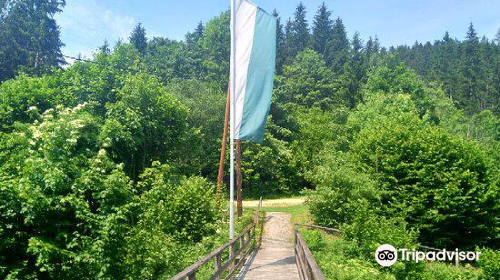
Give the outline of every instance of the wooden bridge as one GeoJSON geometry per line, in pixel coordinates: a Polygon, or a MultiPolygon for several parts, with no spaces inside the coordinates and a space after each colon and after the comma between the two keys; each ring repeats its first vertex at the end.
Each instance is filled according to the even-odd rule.
{"type": "Polygon", "coordinates": [[[213,273],[208,278],[205,274],[203,279],[217,280],[221,279],[256,280],[304,280],[308,279],[326,280],[307,245],[298,231],[294,229],[288,213],[274,212],[267,213],[262,224],[260,210],[262,203],[262,199],[257,208],[254,222],[239,235],[231,241],[223,245],[173,277],[171,280],[191,280],[198,279],[197,275],[203,266],[213,263],[213,273]]]}

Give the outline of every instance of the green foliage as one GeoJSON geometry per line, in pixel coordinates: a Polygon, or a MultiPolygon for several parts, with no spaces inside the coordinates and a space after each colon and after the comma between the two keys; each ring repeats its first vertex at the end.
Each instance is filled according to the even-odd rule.
{"type": "Polygon", "coordinates": [[[248,187],[249,192],[252,196],[259,197],[268,194],[278,193],[289,194],[297,190],[301,187],[298,183],[296,171],[290,164],[292,158],[292,154],[289,146],[287,142],[274,138],[271,133],[266,133],[263,143],[259,145],[251,143],[246,143],[243,145],[242,166],[243,188],[248,187]]]}
{"type": "Polygon", "coordinates": [[[465,267],[461,267],[455,268],[452,264],[436,263],[431,263],[427,265],[425,270],[419,275],[419,279],[428,280],[470,280],[476,280],[485,279],[482,271],[467,264],[465,267]]]}
{"type": "MultiPolygon", "coordinates": [[[[14,77],[18,71],[42,76],[33,78],[24,73],[0,85],[0,279],[168,279],[227,240],[227,223],[214,201],[214,185],[219,158],[229,64],[229,12],[225,12],[187,34],[185,42],[161,38],[146,39],[146,30],[139,24],[132,32],[130,45],[118,42],[112,51],[106,43],[96,51],[91,63],[81,61],[64,69],[54,70],[61,58],[58,27],[53,18],[64,5],[64,1],[0,1],[0,77],[0,81],[14,77]]],[[[304,5],[299,4],[293,20],[278,25],[277,76],[268,129],[263,144],[242,143],[242,167],[244,196],[291,194],[307,187],[307,205],[316,223],[343,228],[343,236],[332,240],[312,231],[303,233],[328,278],[337,279],[461,279],[498,278],[498,252],[486,248],[477,270],[468,266],[453,270],[449,265],[399,263],[390,268],[381,268],[374,262],[373,252],[382,242],[410,248],[418,242],[445,247],[499,246],[499,183],[498,88],[499,67],[498,44],[479,38],[471,24],[466,41],[452,40],[447,33],[441,41],[382,49],[376,36],[364,44],[356,32],[350,42],[340,17],[333,24],[325,4],[320,6],[310,33],[304,5]]],[[[199,277],[207,276],[212,266],[201,269],[199,277]]],[[[236,228],[242,229],[250,220],[245,218],[236,228]]]]}
{"type": "Polygon", "coordinates": [[[140,53],[143,55],[145,54],[147,46],[147,41],[145,28],[143,27],[141,23],[138,23],[134,28],[129,38],[130,42],[138,51],[140,53]]]}
{"type": "Polygon", "coordinates": [[[166,92],[157,79],[144,74],[127,77],[124,87],[118,93],[119,101],[109,105],[105,123],[102,129],[101,140],[116,161],[125,163],[125,169],[128,175],[135,180],[142,171],[154,161],[167,162],[183,151],[176,149],[186,137],[187,127],[186,123],[187,115],[187,109],[174,97],[166,92]]]}
{"type": "Polygon", "coordinates": [[[315,223],[331,227],[338,227],[345,223],[351,223],[357,217],[375,206],[380,204],[380,196],[375,187],[375,181],[369,175],[361,173],[357,170],[357,166],[351,161],[352,155],[346,153],[336,152],[326,149],[321,156],[322,160],[322,164],[316,168],[310,173],[309,178],[317,188],[313,191],[306,191],[308,197],[306,203],[308,204],[309,210],[315,221],[315,223]]]}
{"type": "Polygon", "coordinates": [[[139,210],[142,214],[138,217],[140,226],[146,229],[158,226],[163,233],[173,237],[176,241],[188,241],[195,242],[199,241],[214,230],[213,228],[216,218],[214,210],[214,188],[205,179],[197,177],[187,178],[175,175],[170,167],[163,165],[145,170],[137,187],[144,192],[141,197],[141,204],[139,210]]]}
{"type": "Polygon", "coordinates": [[[59,63],[63,62],[62,58],[62,54],[60,49],[63,45],[59,37],[60,33],[59,27],[54,19],[54,15],[60,12],[65,5],[65,0],[56,1],[50,0],[6,0],[0,4],[0,46],[0,82],[12,78],[19,72],[23,71],[39,75],[50,72],[54,68],[59,67],[59,63]]]}
{"type": "MultiPolygon", "coordinates": [[[[291,65],[284,66],[283,76],[276,77],[277,81],[275,96],[276,104],[285,106],[291,103],[309,107],[315,106],[323,108],[327,108],[333,104],[338,103],[335,95],[333,77],[331,72],[327,69],[323,60],[320,55],[313,51],[308,49],[298,54],[291,65]]],[[[286,110],[286,107],[281,110],[286,110]]]]}
{"type": "Polygon", "coordinates": [[[40,113],[59,104],[63,104],[72,99],[72,97],[62,92],[58,89],[61,81],[57,76],[29,77],[26,75],[20,75],[15,79],[5,82],[0,85],[0,97],[2,101],[0,104],[0,115],[1,131],[6,132],[11,131],[14,123],[18,122],[25,123],[29,123],[35,120],[38,113],[40,113]]]}
{"type": "Polygon", "coordinates": [[[204,31],[199,43],[201,47],[203,55],[202,65],[203,71],[203,79],[211,81],[220,81],[224,87],[227,83],[227,77],[229,72],[230,40],[230,33],[229,29],[230,23],[230,12],[224,12],[219,16],[212,19],[206,24],[204,31]],[[226,81],[225,83],[221,81],[226,81]]]}
{"type": "Polygon", "coordinates": [[[482,269],[484,271],[485,279],[489,280],[498,279],[500,278],[500,251],[486,248],[483,248],[479,250],[481,253],[478,260],[478,264],[482,269]]]}

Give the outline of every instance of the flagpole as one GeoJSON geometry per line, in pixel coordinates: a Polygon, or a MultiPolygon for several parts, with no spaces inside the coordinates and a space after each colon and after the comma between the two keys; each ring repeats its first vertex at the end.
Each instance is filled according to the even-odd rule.
{"type": "Polygon", "coordinates": [[[230,60],[230,217],[229,234],[229,238],[231,241],[234,237],[234,151],[235,117],[235,74],[236,70],[235,61],[235,43],[236,11],[236,0],[231,0],[231,24],[230,28],[231,32],[230,60]]]}

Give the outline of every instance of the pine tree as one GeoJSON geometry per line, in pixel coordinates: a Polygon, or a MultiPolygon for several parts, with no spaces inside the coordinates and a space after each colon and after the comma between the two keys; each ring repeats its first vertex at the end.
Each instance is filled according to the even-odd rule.
{"type": "Polygon", "coordinates": [[[480,77],[479,58],[479,39],[472,23],[470,23],[466,36],[465,44],[462,55],[462,72],[461,70],[462,78],[461,89],[462,95],[459,101],[469,111],[474,111],[481,107],[479,98],[478,85],[478,78],[480,77]]]}
{"type": "Polygon", "coordinates": [[[307,20],[306,19],[306,10],[304,5],[301,2],[297,7],[294,14],[294,19],[291,23],[289,33],[286,39],[286,47],[289,53],[288,52],[287,62],[291,61],[295,56],[298,53],[306,49],[309,43],[309,37],[310,37],[307,20]]]}
{"type": "Polygon", "coordinates": [[[196,44],[203,35],[204,29],[203,23],[200,21],[197,26],[193,32],[188,32],[185,37],[186,39],[186,43],[189,45],[196,44]]]}
{"type": "Polygon", "coordinates": [[[347,62],[350,48],[349,43],[345,29],[345,27],[341,19],[338,17],[333,26],[333,29],[331,39],[328,43],[327,48],[325,54],[325,58],[327,65],[331,68],[333,72],[337,74],[341,74],[342,72],[343,65],[347,62]]]}
{"type": "Polygon", "coordinates": [[[318,10],[316,16],[315,14],[314,22],[312,30],[312,36],[311,40],[312,48],[318,53],[324,55],[328,41],[331,39],[333,24],[333,22],[330,17],[331,13],[327,8],[324,1],[318,10]]]}
{"type": "Polygon", "coordinates": [[[145,28],[143,27],[141,23],[138,23],[133,30],[129,38],[131,44],[133,44],[138,51],[143,55],[145,55],[147,46],[147,41],[145,28]]]}
{"type": "Polygon", "coordinates": [[[351,108],[355,108],[357,104],[361,101],[361,94],[360,90],[361,86],[364,82],[366,75],[366,70],[365,57],[363,53],[363,44],[359,36],[359,32],[356,32],[353,37],[352,42],[352,47],[349,58],[348,63],[344,64],[343,74],[340,80],[340,91],[343,96],[342,99],[346,101],[346,105],[351,108]]]}
{"type": "Polygon", "coordinates": [[[65,1],[39,0],[22,0],[14,1],[10,0],[8,1],[3,1],[0,19],[0,81],[14,77],[19,70],[38,75],[50,72],[53,68],[57,68],[63,62],[61,50],[63,44],[60,39],[60,33],[58,25],[53,16],[60,12],[65,5],[65,1]]]}
{"type": "Polygon", "coordinates": [[[284,46],[285,48],[285,35],[283,30],[283,26],[281,23],[281,19],[276,9],[274,9],[272,15],[276,17],[277,19],[277,29],[276,38],[277,44],[276,65],[276,73],[281,76],[283,65],[284,63],[286,58],[285,53],[284,46]]]}
{"type": "Polygon", "coordinates": [[[495,38],[495,40],[499,46],[500,44],[500,27],[497,32],[495,38]]]}
{"type": "Polygon", "coordinates": [[[99,46],[99,51],[104,54],[109,55],[111,52],[108,41],[107,40],[106,38],[102,46],[100,48],[99,46]]]}
{"type": "Polygon", "coordinates": [[[283,65],[288,64],[293,60],[295,56],[293,53],[295,49],[292,44],[292,26],[293,24],[291,19],[289,18],[286,23],[286,24],[284,28],[284,42],[282,52],[283,50],[283,65]]]}

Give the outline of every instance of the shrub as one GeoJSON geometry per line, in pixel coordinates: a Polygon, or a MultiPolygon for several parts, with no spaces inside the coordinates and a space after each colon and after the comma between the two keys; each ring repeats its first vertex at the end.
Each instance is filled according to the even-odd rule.
{"type": "MultiPolygon", "coordinates": [[[[427,265],[424,271],[420,274],[418,279],[423,280],[479,280],[484,279],[482,271],[478,269],[474,268],[469,265],[465,267],[461,267],[457,268],[450,264],[434,262],[427,265]]],[[[490,278],[493,279],[499,279],[497,278],[490,278]]]]}
{"type": "Polygon", "coordinates": [[[344,223],[351,223],[360,213],[379,205],[379,195],[375,188],[375,182],[370,176],[357,170],[355,163],[351,160],[352,156],[348,153],[336,152],[325,149],[322,153],[322,164],[316,167],[314,171],[308,174],[308,178],[316,184],[317,188],[313,191],[305,191],[307,198],[306,202],[309,206],[309,210],[317,224],[333,227],[337,227],[344,223]]]}
{"type": "MultiPolygon", "coordinates": [[[[378,265],[374,257],[376,249],[381,245],[386,244],[390,244],[397,248],[416,248],[417,244],[417,232],[407,229],[407,223],[401,218],[387,218],[367,212],[357,216],[351,224],[344,224],[342,228],[342,236],[347,240],[355,242],[359,247],[361,257],[368,261],[378,265]]],[[[402,279],[417,276],[423,269],[423,263],[403,262],[396,262],[393,266],[381,269],[389,271],[395,275],[397,279],[402,279]]]]}
{"type": "Polygon", "coordinates": [[[487,249],[485,248],[481,250],[481,254],[478,260],[478,265],[484,270],[485,279],[489,280],[500,279],[500,250],[487,249]]]}

